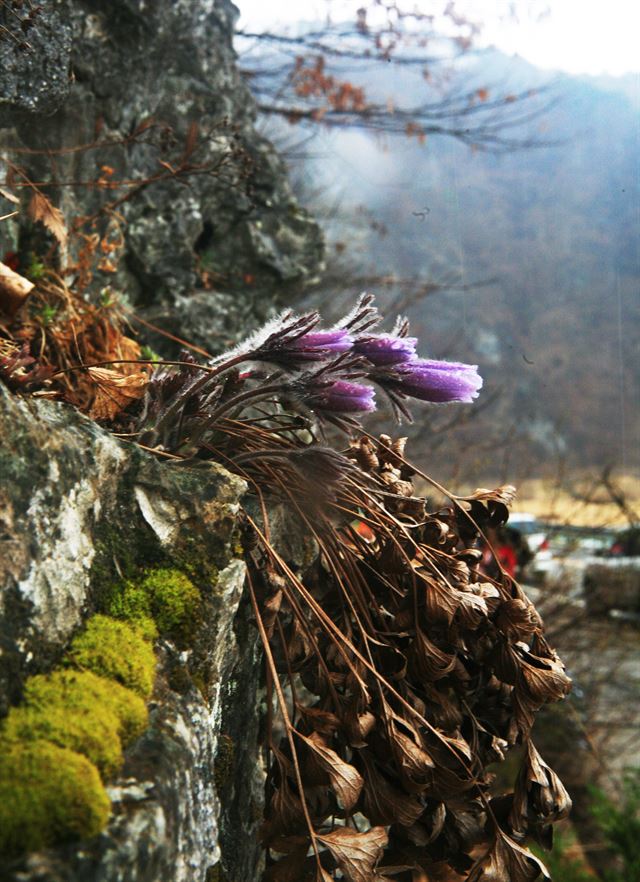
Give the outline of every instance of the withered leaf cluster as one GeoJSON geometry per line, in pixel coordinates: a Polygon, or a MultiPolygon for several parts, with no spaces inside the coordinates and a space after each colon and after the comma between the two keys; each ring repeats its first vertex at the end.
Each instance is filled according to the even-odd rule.
{"type": "Polygon", "coordinates": [[[96,420],[112,422],[133,403],[144,395],[149,379],[150,370],[148,362],[140,361],[141,347],[131,336],[125,318],[116,301],[95,304],[87,300],[54,273],[49,271],[38,283],[29,297],[15,313],[7,309],[7,304],[0,290],[0,378],[12,391],[31,392],[38,390],[63,398],[96,420]]]}
{"type": "Polygon", "coordinates": [[[413,487],[414,470],[404,458],[404,441],[362,436],[344,455],[342,473],[314,511],[296,493],[293,472],[284,492],[320,548],[319,562],[301,577],[271,547],[260,524],[252,522],[256,537],[248,552],[255,612],[267,649],[271,719],[267,809],[261,837],[268,850],[267,882],[344,879],[348,882],[454,880],[473,882],[529,882],[548,872],[525,845],[529,838],[549,847],[552,823],[567,815],[571,801],[557,776],[543,761],[530,739],[535,714],[545,703],[561,699],[571,688],[562,664],[546,641],[540,616],[521,588],[506,575],[496,581],[481,573],[479,543],[483,529],[506,522],[512,487],[480,492],[431,513],[413,487]],[[513,793],[494,794],[492,765],[503,761],[513,746],[524,745],[522,765],[513,793]]]}
{"type": "Polygon", "coordinates": [[[355,415],[373,410],[373,388],[353,380],[380,381],[379,370],[414,372],[406,395],[440,402],[442,390],[463,402],[479,387],[475,366],[434,363],[418,359],[405,325],[397,335],[366,336],[381,318],[366,295],[337,327],[317,330],[320,315],[284,313],[231,351],[200,365],[188,352],[156,369],[150,378],[120,313],[109,305],[94,306],[71,292],[61,280],[45,280],[13,317],[0,377],[18,390],[43,378],[37,371],[51,366],[67,400],[147,447],[176,458],[214,459],[249,481],[259,512],[245,511],[249,592],[265,652],[267,678],[268,788],[262,839],[268,851],[265,882],[383,882],[531,882],[547,871],[526,845],[530,839],[549,847],[553,823],[567,814],[571,803],[563,785],[533,747],[531,733],[536,713],[546,703],[564,698],[571,686],[562,664],[545,639],[542,621],[526,594],[496,563],[497,579],[481,569],[483,533],[506,523],[514,489],[479,490],[431,512],[413,480],[430,481],[404,458],[404,440],[367,435],[355,415]],[[268,495],[279,497],[316,553],[300,572],[270,542],[268,495]],[[502,762],[517,744],[524,759],[512,793],[493,793],[491,765],[502,762]],[[342,454],[326,445],[328,428],[337,426],[353,440],[342,454]],[[427,398],[421,385],[431,383],[438,394],[427,398]],[[380,367],[381,357],[405,360],[380,367]]]}
{"type": "Polygon", "coordinates": [[[28,392],[40,387],[49,380],[53,372],[53,368],[42,366],[29,354],[29,347],[24,344],[18,348],[14,343],[0,339],[0,379],[12,392],[28,392]]]}

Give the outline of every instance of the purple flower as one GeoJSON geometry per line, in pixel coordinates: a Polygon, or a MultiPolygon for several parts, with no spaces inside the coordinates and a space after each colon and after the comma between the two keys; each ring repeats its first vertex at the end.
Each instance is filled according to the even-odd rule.
{"type": "Polygon", "coordinates": [[[333,329],[335,330],[313,331],[309,332],[290,342],[283,352],[285,356],[291,355],[298,361],[317,361],[349,351],[353,345],[353,339],[346,329],[333,329]]]}
{"type": "Polygon", "coordinates": [[[459,363],[418,359],[396,365],[387,372],[375,376],[378,383],[390,391],[421,400],[438,403],[452,402],[456,401],[468,403],[476,398],[483,382],[477,371],[477,366],[459,363]]]}
{"type": "Polygon", "coordinates": [[[375,410],[375,390],[369,386],[341,380],[327,380],[315,383],[315,388],[311,387],[305,398],[305,403],[314,410],[326,413],[344,414],[368,412],[375,410]]]}
{"type": "Polygon", "coordinates": [[[259,332],[244,345],[247,356],[253,360],[270,362],[291,369],[300,369],[309,363],[323,361],[343,354],[352,348],[353,338],[347,329],[343,328],[328,330],[313,330],[319,319],[319,315],[315,312],[299,316],[287,313],[271,322],[266,328],[259,332]]]}
{"type": "Polygon", "coordinates": [[[412,361],[416,359],[416,351],[417,339],[412,337],[402,337],[389,334],[377,334],[360,337],[353,344],[354,351],[368,359],[374,366],[383,367],[412,361]]]}

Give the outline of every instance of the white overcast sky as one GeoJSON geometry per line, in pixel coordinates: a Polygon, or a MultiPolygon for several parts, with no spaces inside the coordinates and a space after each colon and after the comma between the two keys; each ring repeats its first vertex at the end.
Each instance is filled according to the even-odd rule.
{"type": "MultiPolygon", "coordinates": [[[[640,0],[539,0],[529,4],[533,14],[521,14],[519,21],[508,20],[504,15],[511,4],[508,0],[458,0],[455,7],[484,23],[481,45],[494,45],[508,54],[517,53],[538,67],[565,71],[574,74],[608,74],[616,76],[631,72],[640,74],[640,0]],[[540,19],[536,11],[548,7],[548,14],[540,19]]],[[[346,5],[339,0],[250,0],[235,0],[241,11],[240,27],[260,29],[298,20],[324,20],[330,7],[334,17],[338,17],[340,7],[346,5]]],[[[428,0],[415,4],[426,11],[434,4],[428,0]]]]}

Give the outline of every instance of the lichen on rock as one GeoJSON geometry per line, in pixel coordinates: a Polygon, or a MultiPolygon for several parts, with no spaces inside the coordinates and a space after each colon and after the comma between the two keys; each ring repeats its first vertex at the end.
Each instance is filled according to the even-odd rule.
{"type": "MultiPolygon", "coordinates": [[[[60,805],[49,814],[56,833],[46,830],[36,839],[12,840],[0,861],[6,879],[120,879],[128,874],[143,882],[152,882],[141,868],[149,860],[177,881],[199,882],[219,858],[221,810],[213,778],[219,731],[238,733],[246,749],[237,753],[229,774],[244,802],[253,797],[258,718],[255,697],[258,664],[255,630],[234,623],[246,619],[240,606],[245,566],[236,556],[239,545],[238,515],[245,484],[215,464],[172,466],[117,440],[69,407],[56,402],[18,399],[0,386],[0,455],[3,465],[4,528],[12,543],[5,544],[0,591],[0,706],[12,719],[31,715],[20,709],[32,701],[35,706],[72,677],[84,686],[74,701],[88,716],[96,702],[118,718],[115,727],[124,764],[106,783],[112,813],[98,825],[90,809],[91,827],[76,827],[82,836],[107,822],[101,834],[61,850],[53,844],[78,838],[65,825],[60,805]],[[87,654],[99,623],[107,619],[119,656],[128,656],[132,632],[137,645],[155,646],[155,691],[144,730],[145,699],[111,679],[108,699],[97,685],[106,672],[119,673],[112,657],[87,664],[87,654]],[[56,525],[61,506],[82,505],[85,540],[92,551],[90,568],[55,566],[68,538],[56,525]],[[149,504],[175,511],[175,531],[165,540],[153,530],[135,495],[135,487],[144,487],[149,504]],[[26,573],[33,582],[48,589],[22,593],[26,573]],[[81,498],[71,492],[81,474],[88,492],[81,498]],[[164,611],[163,632],[148,614],[157,616],[164,611]],[[45,850],[17,856],[32,844],[45,850]],[[125,694],[130,698],[118,708],[116,698],[125,694]]],[[[239,878],[250,879],[257,857],[256,816],[233,818],[233,836],[244,848],[229,850],[227,860],[238,869],[239,878]]],[[[104,807],[107,803],[98,771],[85,756],[48,741],[48,756],[57,749],[85,784],[90,767],[104,807]]],[[[20,738],[22,746],[36,743],[34,730],[20,738]]],[[[119,759],[113,751],[106,768],[115,768],[119,759]]],[[[138,682],[149,688],[149,672],[138,682]]],[[[61,799],[72,792],[61,786],[61,799]]],[[[41,730],[52,723],[38,719],[41,730]]],[[[13,776],[15,766],[3,766],[13,776]]]]}

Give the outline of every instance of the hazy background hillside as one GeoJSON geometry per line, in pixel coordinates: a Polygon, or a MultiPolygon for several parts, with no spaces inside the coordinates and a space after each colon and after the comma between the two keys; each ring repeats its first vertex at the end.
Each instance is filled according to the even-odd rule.
{"type": "MultiPolygon", "coordinates": [[[[640,361],[639,356],[640,296],[639,78],[550,76],[522,60],[489,49],[465,61],[464,78],[490,90],[529,87],[543,91],[533,100],[548,107],[528,130],[541,146],[497,155],[471,149],[453,139],[429,138],[425,142],[354,132],[321,132],[299,147],[300,129],[282,125],[278,138],[288,146],[304,198],[323,220],[330,239],[330,271],[321,296],[331,306],[337,295],[368,287],[386,302],[405,306],[427,355],[477,362],[485,379],[484,404],[464,413],[451,409],[413,427],[427,457],[436,462],[440,473],[521,480],[527,476],[611,465],[629,473],[640,466],[640,361]],[[427,281],[452,286],[415,300],[427,281]],[[468,460],[468,438],[474,438],[473,460],[468,460]],[[448,427],[446,438],[433,434],[442,424],[448,427]]],[[[367,88],[380,94],[420,89],[420,78],[404,72],[368,81],[367,88]]]]}

